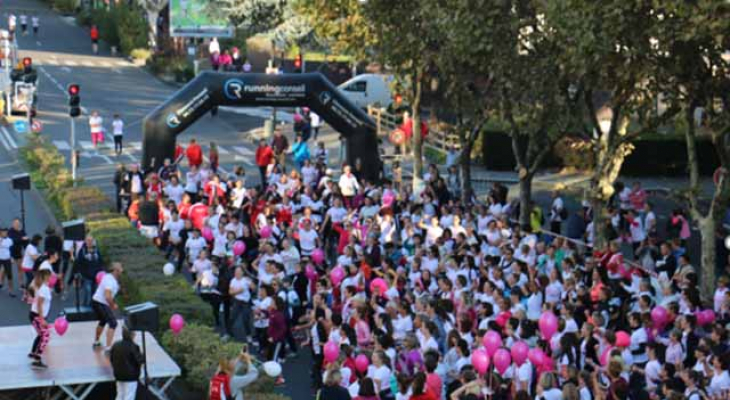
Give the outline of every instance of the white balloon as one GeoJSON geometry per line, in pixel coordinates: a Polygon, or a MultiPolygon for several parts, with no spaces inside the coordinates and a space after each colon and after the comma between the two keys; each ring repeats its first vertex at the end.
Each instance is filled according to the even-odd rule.
{"type": "Polygon", "coordinates": [[[278,377],[281,373],[282,372],[282,368],[280,364],[274,361],[270,361],[263,363],[263,367],[264,371],[269,377],[274,378],[278,377]]]}
{"type": "Polygon", "coordinates": [[[165,276],[170,276],[174,274],[175,272],[175,266],[171,263],[166,263],[163,267],[163,272],[165,276]]]}

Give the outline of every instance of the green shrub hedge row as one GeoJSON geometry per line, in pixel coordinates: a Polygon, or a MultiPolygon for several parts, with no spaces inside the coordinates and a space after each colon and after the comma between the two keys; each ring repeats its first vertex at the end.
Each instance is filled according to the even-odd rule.
{"type": "MultiPolygon", "coordinates": [[[[678,136],[660,137],[656,136],[639,139],[633,142],[634,150],[625,160],[621,171],[622,175],[633,176],[673,176],[687,174],[687,156],[684,136],[678,136]]],[[[483,134],[481,150],[485,168],[496,170],[514,170],[515,162],[511,145],[511,138],[505,132],[488,131],[483,134]]],[[[544,162],[543,168],[550,168],[573,167],[580,169],[590,167],[590,163],[584,151],[572,151],[568,149],[568,144],[565,140],[555,146],[544,162]]],[[[701,175],[711,175],[720,164],[712,144],[709,140],[698,140],[697,147],[701,175]]]]}
{"type": "MultiPolygon", "coordinates": [[[[217,333],[211,328],[212,314],[210,306],[197,296],[185,278],[179,274],[168,277],[163,275],[162,268],[166,261],[160,251],[134,229],[126,218],[114,212],[112,201],[97,188],[80,185],[73,187],[69,171],[65,168],[63,156],[40,136],[32,133],[27,144],[20,152],[21,158],[32,175],[33,182],[48,202],[59,220],[85,218],[88,231],[95,237],[106,260],[121,262],[125,268],[120,295],[120,303],[127,305],[150,301],[159,306],[161,316],[159,338],[166,349],[181,367],[185,382],[190,389],[203,394],[207,390],[208,382],[221,356],[234,357],[240,349],[240,345],[235,343],[226,344],[221,342],[217,333]],[[180,335],[173,335],[168,328],[169,317],[175,313],[182,314],[187,324],[180,335]]],[[[272,391],[273,386],[265,379],[249,390],[272,391]]],[[[272,394],[257,392],[255,398],[268,398],[272,394]]]]}
{"type": "Polygon", "coordinates": [[[127,5],[126,2],[119,2],[116,6],[112,7],[108,10],[103,8],[90,10],[82,10],[77,17],[77,22],[84,26],[96,25],[99,30],[100,38],[111,46],[117,46],[123,54],[129,54],[132,50],[140,48],[146,48],[148,43],[148,23],[141,8],[127,5]]]}

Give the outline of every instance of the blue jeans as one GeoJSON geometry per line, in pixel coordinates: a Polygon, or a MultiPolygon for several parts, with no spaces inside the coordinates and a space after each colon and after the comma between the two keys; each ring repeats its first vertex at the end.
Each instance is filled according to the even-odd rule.
{"type": "Polygon", "coordinates": [[[90,306],[91,304],[92,297],[96,289],[96,284],[95,279],[90,279],[82,278],[81,297],[80,302],[82,306],[90,306]]]}
{"type": "Polygon", "coordinates": [[[232,304],[232,317],[229,325],[230,329],[229,335],[233,336],[233,330],[239,317],[242,320],[245,339],[253,335],[254,331],[253,326],[253,318],[251,306],[249,303],[233,299],[232,304]]]}

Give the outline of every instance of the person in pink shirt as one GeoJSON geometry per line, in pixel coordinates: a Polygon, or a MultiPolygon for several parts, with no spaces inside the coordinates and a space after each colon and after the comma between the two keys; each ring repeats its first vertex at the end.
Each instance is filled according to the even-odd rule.
{"type": "Polygon", "coordinates": [[[439,375],[435,371],[438,365],[439,357],[438,352],[432,351],[427,351],[424,356],[425,359],[424,362],[426,370],[426,388],[434,394],[437,399],[442,399],[442,393],[443,383],[439,375]]]}
{"type": "Polygon", "coordinates": [[[647,194],[645,190],[641,186],[641,182],[635,182],[629,195],[629,199],[632,207],[637,213],[641,213],[645,211],[644,210],[647,198],[647,194]]]}

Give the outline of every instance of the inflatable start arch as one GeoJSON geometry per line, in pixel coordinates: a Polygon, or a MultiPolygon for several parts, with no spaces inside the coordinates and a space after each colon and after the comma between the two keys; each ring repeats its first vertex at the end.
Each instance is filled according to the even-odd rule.
{"type": "Polygon", "coordinates": [[[176,136],[215,106],[231,106],[250,107],[265,106],[288,107],[308,107],[346,138],[347,163],[353,165],[356,159],[361,159],[366,178],[377,181],[380,170],[380,159],[375,125],[368,115],[342,95],[337,88],[320,73],[290,74],[276,75],[249,73],[224,73],[207,71],[199,75],[143,119],[143,166],[145,170],[157,170],[166,158],[173,159],[176,142],[176,136]]]}

